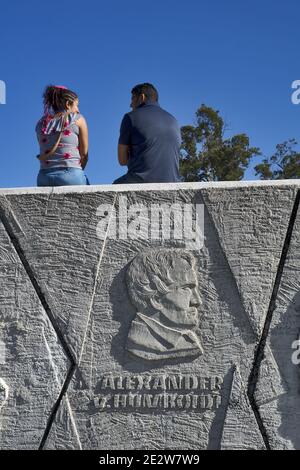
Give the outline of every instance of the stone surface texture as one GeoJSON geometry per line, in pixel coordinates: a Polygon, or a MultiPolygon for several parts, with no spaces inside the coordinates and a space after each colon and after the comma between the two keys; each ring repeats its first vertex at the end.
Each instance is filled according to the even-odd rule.
{"type": "Polygon", "coordinates": [[[196,449],[300,449],[300,180],[284,180],[273,182],[209,183],[0,189],[0,449],[196,449]]]}

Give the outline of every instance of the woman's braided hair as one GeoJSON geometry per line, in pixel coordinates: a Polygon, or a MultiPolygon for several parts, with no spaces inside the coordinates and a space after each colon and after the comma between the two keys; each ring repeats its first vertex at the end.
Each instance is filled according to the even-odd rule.
{"type": "Polygon", "coordinates": [[[48,85],[44,91],[43,98],[45,114],[49,114],[51,107],[55,113],[61,111],[66,110],[66,104],[68,101],[71,105],[78,99],[78,95],[74,92],[64,87],[60,86],[48,85]]]}

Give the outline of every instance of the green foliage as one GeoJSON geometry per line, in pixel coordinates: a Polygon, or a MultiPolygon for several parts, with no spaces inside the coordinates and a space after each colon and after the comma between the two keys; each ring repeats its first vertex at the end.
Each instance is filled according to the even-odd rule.
{"type": "Polygon", "coordinates": [[[269,159],[265,159],[259,164],[255,167],[256,175],[259,175],[261,180],[262,179],[266,180],[271,179],[283,179],[300,178],[300,153],[294,150],[294,148],[297,144],[296,139],[291,139],[280,144],[276,145],[276,150],[274,154],[269,159]]]}
{"type": "Polygon", "coordinates": [[[182,143],[180,165],[181,174],[184,181],[190,182],[195,181],[221,181],[240,180],[242,179],[252,157],[261,154],[260,149],[256,147],[250,147],[249,138],[246,134],[239,134],[224,140],[225,126],[224,122],[218,111],[203,104],[196,112],[196,122],[195,126],[189,125],[181,127],[182,143]]]}

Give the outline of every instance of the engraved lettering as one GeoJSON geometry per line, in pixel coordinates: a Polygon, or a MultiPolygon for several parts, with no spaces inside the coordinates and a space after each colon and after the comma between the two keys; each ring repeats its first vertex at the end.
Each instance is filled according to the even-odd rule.
{"type": "Polygon", "coordinates": [[[134,377],[128,377],[130,376],[126,377],[125,388],[128,390],[134,390],[136,387],[136,381],[134,377]]]}
{"type": "Polygon", "coordinates": [[[147,390],[150,390],[151,388],[150,384],[151,380],[151,376],[147,376],[143,377],[144,376],[138,376],[138,385],[137,389],[140,390],[144,388],[147,390]]]}
{"type": "Polygon", "coordinates": [[[201,377],[199,380],[200,384],[200,388],[201,390],[205,390],[209,389],[210,385],[210,379],[206,377],[201,377]]]}
{"type": "Polygon", "coordinates": [[[109,388],[113,390],[115,390],[114,380],[112,376],[108,376],[104,377],[101,385],[101,389],[104,389],[109,388]]]}
{"type": "Polygon", "coordinates": [[[223,379],[218,376],[211,376],[205,377],[186,374],[156,375],[154,376],[148,375],[118,376],[114,377],[111,375],[104,376],[100,382],[100,387],[103,393],[94,398],[94,405],[101,410],[109,409],[113,411],[115,409],[156,409],[170,410],[174,409],[183,410],[192,410],[196,411],[217,409],[221,404],[222,398],[219,392],[222,388],[223,379]],[[129,393],[119,393],[126,390],[131,391],[129,393]],[[199,394],[194,394],[197,389],[199,394]],[[131,393],[132,389],[137,393],[131,393]],[[165,393],[156,393],[161,391],[165,393]]]}
{"type": "Polygon", "coordinates": [[[160,389],[165,390],[166,388],[165,377],[163,376],[157,376],[159,377],[155,377],[153,387],[154,390],[160,389]]]}
{"type": "Polygon", "coordinates": [[[219,390],[221,390],[222,387],[221,387],[223,383],[223,379],[221,377],[217,376],[216,376],[214,377],[213,377],[215,385],[214,384],[214,389],[219,390]]]}
{"type": "Polygon", "coordinates": [[[122,407],[126,407],[127,401],[127,395],[123,394],[118,394],[114,396],[114,407],[117,408],[122,407]]]}

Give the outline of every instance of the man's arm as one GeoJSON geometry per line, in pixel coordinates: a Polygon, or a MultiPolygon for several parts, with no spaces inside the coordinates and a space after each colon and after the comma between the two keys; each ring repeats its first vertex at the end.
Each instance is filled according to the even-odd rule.
{"type": "Polygon", "coordinates": [[[129,145],[119,144],[118,145],[118,160],[120,165],[123,166],[127,165],[129,158],[129,145]]]}
{"type": "Polygon", "coordinates": [[[129,114],[125,114],[122,121],[120,129],[120,134],[118,144],[118,160],[120,165],[123,166],[127,165],[129,160],[130,152],[131,134],[132,126],[131,121],[128,115],[129,114]]]}

